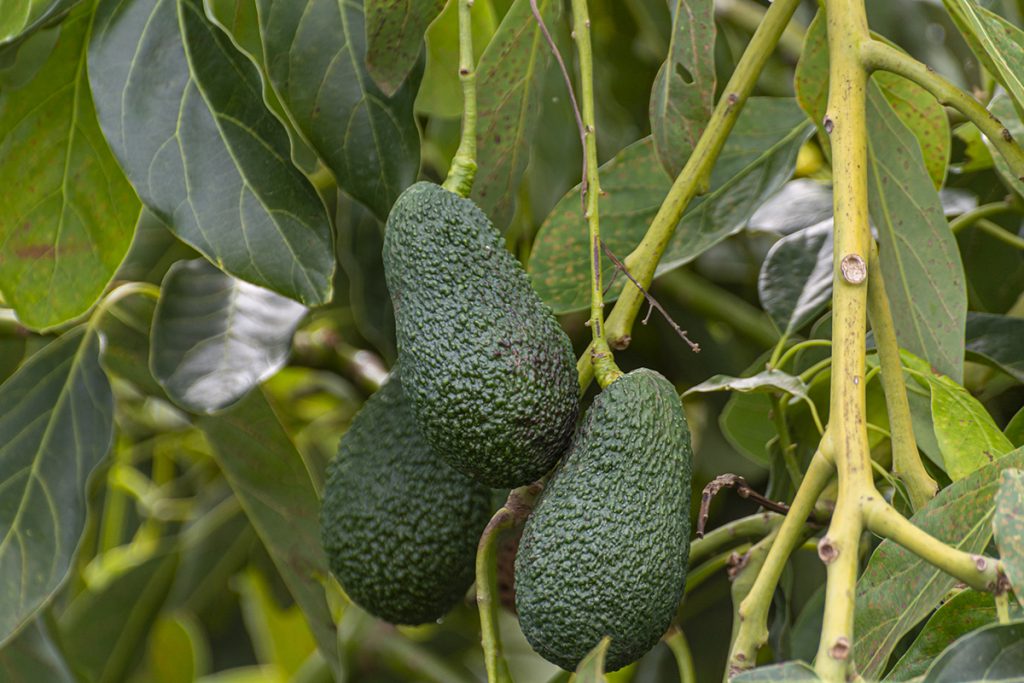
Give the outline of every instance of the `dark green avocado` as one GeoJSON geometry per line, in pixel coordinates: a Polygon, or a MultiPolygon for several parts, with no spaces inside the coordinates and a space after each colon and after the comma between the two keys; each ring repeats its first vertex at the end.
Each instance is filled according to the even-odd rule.
{"type": "Polygon", "coordinates": [[[684,591],[690,531],[689,510],[692,454],[689,433],[678,396],[672,385],[657,372],[640,368],[624,375],[602,391],[590,407],[563,463],[559,466],[527,521],[515,564],[516,603],[522,629],[534,649],[549,661],[571,671],[605,635],[612,637],[606,657],[606,671],[614,671],[636,660],[655,645],[668,628],[684,591]]]}
{"type": "Polygon", "coordinates": [[[474,578],[475,556],[479,538],[491,515],[491,490],[454,471],[430,449],[420,434],[396,372],[367,402],[341,440],[338,454],[329,465],[320,518],[322,540],[331,569],[350,598],[369,612],[392,623],[414,625],[437,620],[462,599],[474,578]]]}
{"type": "Polygon", "coordinates": [[[578,381],[571,343],[552,313],[533,290],[521,265],[506,249],[502,237],[475,203],[432,183],[420,182],[407,189],[397,200],[389,216],[383,251],[386,280],[395,305],[397,341],[405,388],[419,424],[429,444],[456,469],[491,487],[511,488],[533,482],[550,470],[567,447],[578,411],[578,381]]]}

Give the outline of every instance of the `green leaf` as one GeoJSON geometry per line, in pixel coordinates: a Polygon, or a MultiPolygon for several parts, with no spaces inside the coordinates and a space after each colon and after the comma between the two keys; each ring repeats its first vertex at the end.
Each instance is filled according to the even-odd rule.
{"type": "MultiPolygon", "coordinates": [[[[886,539],[876,549],[857,585],[854,658],[858,672],[867,680],[880,676],[890,656],[901,639],[933,610],[942,598],[955,584],[955,579],[929,564],[910,551],[886,539]]],[[[991,516],[1001,470],[1024,466],[1024,449],[1018,449],[944,489],[910,519],[914,524],[939,540],[968,553],[982,552],[992,537],[991,516]]]]}
{"type": "Polygon", "coordinates": [[[165,277],[154,316],[150,346],[150,365],[153,375],[176,403],[195,412],[213,412],[234,403],[265,379],[277,372],[287,361],[292,335],[306,313],[305,307],[275,293],[224,274],[205,261],[199,260],[176,262],[165,277]]]}
{"type": "Polygon", "coordinates": [[[1010,419],[1004,432],[1007,437],[1015,447],[1024,446],[1024,406],[1010,419]]]}
{"type": "Polygon", "coordinates": [[[806,681],[820,681],[813,668],[802,662],[788,662],[771,666],[760,667],[743,673],[730,679],[731,683],[750,683],[759,682],[796,683],[806,681]]]}
{"type": "Polygon", "coordinates": [[[172,616],[161,616],[155,623],[149,633],[147,651],[148,671],[153,678],[153,683],[194,683],[208,668],[209,652],[201,627],[194,617],[186,613],[179,613],[172,616]]]}
{"type": "MultiPolygon", "coordinates": [[[[988,108],[992,115],[996,116],[1019,144],[1024,138],[1024,123],[1013,102],[1005,92],[1000,91],[990,100],[988,108]]],[[[985,142],[988,146],[996,169],[1007,185],[1019,195],[1024,196],[1024,179],[1014,174],[1008,163],[999,152],[995,150],[990,141],[985,137],[985,142]]]]}
{"type": "Polygon", "coordinates": [[[691,153],[710,116],[714,102],[716,78],[714,59],[715,35],[714,2],[710,0],[669,0],[669,7],[672,18],[671,36],[667,58],[660,68],[652,88],[649,108],[652,134],[658,159],[671,179],[677,176],[691,153]]]}
{"type": "Polygon", "coordinates": [[[601,640],[578,665],[574,677],[571,679],[577,683],[604,683],[606,680],[604,668],[604,662],[606,653],[611,641],[610,636],[604,636],[601,640]]]}
{"type": "Polygon", "coordinates": [[[807,28],[802,51],[794,72],[794,92],[798,104],[817,128],[824,144],[828,145],[828,138],[824,131],[823,122],[826,113],[829,81],[829,64],[826,17],[824,12],[818,11],[807,28]]]}
{"type": "Polygon", "coordinates": [[[973,0],[942,0],[945,6],[972,51],[987,71],[1003,85],[1015,102],[1018,111],[1024,117],[1024,31],[998,15],[979,5],[973,0]]]}
{"type": "Polygon", "coordinates": [[[413,3],[406,0],[365,0],[364,7],[366,18],[366,67],[373,80],[386,96],[393,96],[415,64],[422,49],[423,37],[428,26],[444,8],[446,0],[419,0],[413,3]]]}
{"type": "Polygon", "coordinates": [[[275,90],[289,111],[296,126],[333,173],[339,187],[369,207],[380,219],[385,219],[395,199],[416,177],[419,166],[419,133],[412,112],[419,76],[415,71],[391,98],[377,87],[366,71],[366,37],[362,4],[356,0],[257,0],[268,71],[275,90]]]}
{"type": "Polygon", "coordinates": [[[54,639],[44,617],[40,617],[30,624],[13,639],[0,649],[0,671],[4,671],[5,679],[14,682],[80,683],[54,639]]]}
{"type": "Polygon", "coordinates": [[[1001,476],[1000,487],[996,497],[995,515],[993,521],[995,539],[998,546],[1002,563],[1019,602],[1024,606],[1024,473],[1020,470],[1004,470],[1001,476]]]}
{"type": "Polygon", "coordinates": [[[1012,445],[998,427],[984,406],[964,388],[946,376],[938,374],[923,360],[906,351],[900,351],[904,366],[910,369],[918,383],[929,388],[931,393],[931,409],[934,433],[944,462],[944,468],[954,482],[1013,449],[1012,445]]]}
{"type": "Polygon", "coordinates": [[[99,364],[100,340],[94,331],[77,327],[36,353],[0,387],[0,405],[5,407],[0,419],[0,487],[5,501],[0,516],[0,644],[31,620],[34,614],[49,601],[67,576],[86,522],[86,484],[92,472],[109,451],[113,429],[113,399],[109,384],[99,364]]]}
{"type": "Polygon", "coordinates": [[[91,23],[89,3],[84,3],[65,22],[52,52],[33,79],[21,88],[0,88],[0,177],[8,190],[0,193],[0,290],[26,326],[44,331],[80,316],[99,298],[129,248],[140,205],[109,149],[97,123],[85,67],[91,23]]]}
{"type": "Polygon", "coordinates": [[[310,473],[261,391],[255,391],[224,413],[199,418],[199,424],[213,448],[215,458],[293,597],[305,615],[321,653],[337,674],[340,659],[336,632],[326,600],[324,586],[329,578],[327,563],[320,541],[319,526],[319,501],[310,473]]]}
{"type": "Polygon", "coordinates": [[[984,313],[970,312],[967,317],[966,330],[966,351],[969,358],[989,363],[1003,370],[1018,381],[1024,383],[1024,346],[1021,342],[1024,337],[1024,319],[984,313]]]}
{"type": "MultiPolygon", "coordinates": [[[[477,68],[478,105],[477,138],[477,171],[471,197],[501,231],[507,226],[514,212],[516,194],[529,158],[529,150],[539,118],[545,71],[550,57],[550,50],[532,13],[529,0],[516,0],[508,11],[479,61],[477,68]]],[[[547,26],[551,29],[560,16],[562,3],[555,0],[537,0],[537,6],[547,26]]]]}
{"type": "Polygon", "coordinates": [[[804,400],[809,400],[807,392],[809,388],[800,378],[779,370],[772,369],[763,371],[752,376],[739,378],[723,375],[716,375],[705,381],[687,390],[683,395],[684,397],[696,393],[723,391],[752,392],[765,392],[769,393],[782,392],[804,400]]]}
{"type": "Polygon", "coordinates": [[[98,323],[105,340],[101,360],[102,365],[108,374],[129,382],[145,395],[161,398],[167,398],[163,389],[157,382],[149,369],[150,330],[157,301],[148,296],[130,296],[122,298],[106,309],[105,313],[98,323]]]}
{"type": "Polygon", "coordinates": [[[285,608],[279,606],[265,577],[255,568],[251,567],[234,579],[234,585],[239,593],[242,616],[259,662],[263,664],[271,664],[289,676],[293,676],[316,647],[301,610],[295,604],[285,608]]]}
{"type": "Polygon", "coordinates": [[[285,129],[264,104],[259,74],[249,59],[235,49],[229,37],[206,18],[199,0],[136,0],[126,4],[116,0],[100,0],[89,58],[89,74],[101,124],[117,156],[143,201],[174,233],[228,273],[306,303],[317,304],[330,300],[333,265],[330,221],[315,189],[290,161],[290,146],[285,129]]]}
{"type": "Polygon", "coordinates": [[[67,11],[74,6],[77,0],[0,0],[0,51],[10,45],[15,44],[39,29],[57,20],[60,14],[67,11]]]}
{"type": "Polygon", "coordinates": [[[772,408],[770,396],[759,393],[736,393],[731,396],[719,417],[719,425],[725,438],[736,450],[756,463],[766,466],[771,462],[768,444],[777,434],[770,416],[772,408]]]}
{"type": "Polygon", "coordinates": [[[121,683],[143,656],[145,639],[163,604],[175,572],[176,554],[165,550],[157,553],[121,574],[113,576],[102,586],[88,589],[78,594],[60,618],[61,641],[77,670],[93,683],[121,683]]]}
{"type": "Polygon", "coordinates": [[[965,635],[944,651],[928,670],[922,683],[979,683],[983,681],[999,681],[1003,683],[1021,683],[1024,678],[1024,621],[1006,624],[992,624],[965,635]]]}
{"type": "MultiPolygon", "coordinates": [[[[657,270],[659,274],[690,262],[719,242],[743,229],[751,215],[768,198],[777,192],[793,173],[797,152],[813,130],[791,98],[751,98],[747,103],[711,174],[711,192],[691,202],[670,240],[657,270]]],[[[601,182],[604,195],[601,199],[602,240],[622,259],[640,242],[671,184],[659,170],[650,137],[628,146],[602,167],[601,182]]],[[[545,220],[535,242],[529,265],[533,285],[543,299],[559,314],[589,306],[589,275],[588,239],[577,187],[563,198],[545,220]]],[[[611,260],[604,258],[605,272],[612,272],[611,260]]]]}
{"type": "Polygon", "coordinates": [[[772,246],[764,260],[758,281],[758,293],[763,309],[767,312],[778,329],[786,336],[805,326],[820,315],[830,304],[832,289],[832,260],[833,256],[832,221],[827,220],[782,238],[772,246]]]}
{"type": "Polygon", "coordinates": [[[900,346],[926,359],[939,371],[960,382],[963,370],[963,342],[967,307],[964,270],[955,239],[949,230],[940,199],[924,167],[916,142],[876,86],[870,85],[868,95],[869,199],[870,215],[879,233],[881,267],[887,290],[900,346]]]}
{"type": "Polygon", "coordinates": [[[965,590],[958,593],[934,612],[908,649],[885,678],[885,680],[902,681],[924,674],[928,667],[943,650],[959,637],[976,629],[996,621],[996,616],[993,595],[972,590],[965,590]]]}

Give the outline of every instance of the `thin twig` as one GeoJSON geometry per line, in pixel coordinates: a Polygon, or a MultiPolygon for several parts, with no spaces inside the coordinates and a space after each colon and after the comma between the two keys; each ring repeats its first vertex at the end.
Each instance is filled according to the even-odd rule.
{"type": "MultiPolygon", "coordinates": [[[[652,308],[656,308],[682,339],[685,341],[692,351],[696,353],[700,351],[700,346],[688,338],[686,331],[682,329],[669,315],[657,300],[651,295],[647,291],[629,272],[621,260],[620,261],[602,240],[601,244],[606,254],[617,268],[632,282],[646,299],[652,308]]],[[[644,319],[642,323],[646,324],[650,311],[644,319]]]]}
{"type": "Polygon", "coordinates": [[[715,495],[724,488],[733,488],[740,497],[749,498],[765,508],[783,514],[789,513],[789,506],[784,503],[773,501],[763,496],[749,486],[743,477],[733,474],[725,474],[717,477],[704,487],[702,496],[696,531],[696,537],[699,539],[704,537],[704,531],[710,515],[710,505],[715,495]]]}
{"type": "Polygon", "coordinates": [[[586,197],[588,189],[586,149],[586,131],[579,106],[568,70],[557,46],[547,28],[535,0],[530,0],[531,9],[535,19],[552,53],[558,64],[567,88],[583,150],[582,156],[581,189],[581,200],[585,212],[586,197]]]}

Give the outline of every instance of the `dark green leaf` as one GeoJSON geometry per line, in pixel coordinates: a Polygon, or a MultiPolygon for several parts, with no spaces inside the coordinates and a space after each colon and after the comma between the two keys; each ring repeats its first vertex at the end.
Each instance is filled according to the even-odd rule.
{"type": "Polygon", "coordinates": [[[940,199],[923,164],[918,146],[912,134],[902,123],[877,87],[869,84],[868,101],[869,159],[869,198],[870,214],[879,234],[881,267],[900,345],[927,360],[939,371],[960,382],[963,370],[963,343],[967,304],[963,268],[956,242],[949,230],[940,199]]]}
{"type": "Polygon", "coordinates": [[[672,25],[668,56],[659,71],[652,89],[649,109],[652,134],[658,159],[670,177],[676,178],[693,149],[710,116],[714,101],[716,80],[714,58],[715,35],[714,4],[713,0],[669,0],[669,6],[672,18],[672,25]]]}
{"type": "Polygon", "coordinates": [[[64,23],[52,52],[33,79],[21,88],[0,88],[0,181],[7,189],[0,194],[0,291],[25,325],[37,329],[50,329],[84,313],[100,296],[127,251],[139,209],[138,201],[111,153],[97,123],[85,70],[86,53],[91,27],[89,6],[86,2],[64,23]]]}
{"type": "Polygon", "coordinates": [[[44,617],[40,617],[30,624],[15,638],[0,649],[0,669],[4,674],[4,678],[14,683],[28,682],[49,683],[80,683],[54,640],[44,617]]]}
{"type": "MultiPolygon", "coordinates": [[[[477,67],[478,90],[477,157],[478,168],[471,196],[497,227],[503,230],[512,218],[517,191],[529,158],[529,150],[540,114],[544,76],[550,56],[550,50],[531,11],[529,0],[515,0],[484,52],[477,67]]],[[[562,3],[555,0],[537,0],[537,6],[547,26],[551,29],[560,16],[562,3]]]]}
{"type": "MultiPolygon", "coordinates": [[[[1018,143],[1024,139],[1024,123],[1013,102],[1005,92],[998,92],[989,103],[989,111],[1000,120],[1004,126],[1018,143]]],[[[1000,153],[992,148],[991,143],[986,137],[986,142],[989,146],[993,161],[997,170],[1006,183],[1020,195],[1024,195],[1024,179],[1014,174],[1009,165],[1000,153]]]]}
{"type": "Polygon", "coordinates": [[[422,49],[424,34],[428,26],[443,9],[446,0],[419,0],[413,3],[406,0],[365,0],[366,29],[366,65],[370,75],[386,96],[393,96],[415,64],[422,49]]]}
{"type": "Polygon", "coordinates": [[[383,221],[396,197],[415,180],[419,165],[419,135],[413,115],[413,104],[420,76],[412,74],[392,97],[387,97],[373,82],[366,70],[366,40],[362,3],[355,0],[257,0],[269,76],[273,85],[296,125],[335,176],[338,186],[372,209],[383,221]]]}
{"type": "MultiPolygon", "coordinates": [[[[780,189],[792,174],[799,149],[812,130],[791,98],[750,98],[711,173],[711,192],[690,203],[658,266],[658,274],[694,260],[705,251],[743,228],[757,207],[780,189]]],[[[623,259],[641,240],[670,186],[670,180],[658,170],[650,137],[627,147],[602,168],[601,224],[603,241],[623,259]]],[[[532,282],[543,299],[558,313],[581,309],[589,305],[588,239],[577,187],[564,196],[545,221],[535,242],[530,262],[532,282]]],[[[603,266],[610,274],[613,264],[605,257],[603,266]]]]}
{"type": "Polygon", "coordinates": [[[89,74],[103,130],[143,201],[178,236],[230,274],[309,304],[328,302],[333,268],[330,221],[315,189],[290,161],[290,148],[286,131],[264,104],[259,74],[249,59],[236,50],[228,36],[206,18],[199,0],[135,0],[126,4],[116,0],[100,0],[89,54],[89,74]]]}
{"type": "Polygon", "coordinates": [[[818,677],[810,666],[802,662],[787,662],[782,664],[757,668],[743,673],[729,680],[733,683],[751,683],[758,682],[797,683],[807,681],[820,681],[818,677]]]}
{"type": "Polygon", "coordinates": [[[719,426],[728,442],[738,451],[756,463],[767,466],[771,460],[767,444],[777,433],[770,417],[772,408],[770,397],[764,394],[754,393],[736,393],[730,397],[719,417],[719,426]]]}
{"type": "Polygon", "coordinates": [[[174,575],[177,557],[173,552],[161,551],[119,574],[111,576],[101,587],[88,589],[76,596],[60,619],[61,640],[70,659],[78,670],[92,683],[120,683],[143,656],[146,636],[162,606],[174,575]]]}
{"type": "MultiPolygon", "coordinates": [[[[929,614],[943,597],[955,584],[955,579],[929,564],[910,551],[886,539],[876,549],[857,585],[854,657],[858,672],[867,679],[877,678],[884,670],[891,653],[903,636],[929,614]]],[[[914,515],[910,520],[924,531],[962,551],[976,553],[985,549],[992,537],[991,516],[1001,470],[1024,466],[1024,449],[1019,449],[946,488],[914,515]]]]}
{"type": "Polygon", "coordinates": [[[131,296],[119,300],[108,308],[98,325],[106,340],[100,362],[108,373],[132,384],[145,395],[166,398],[165,392],[152,375],[149,366],[150,331],[157,300],[147,296],[131,296]]]}
{"type": "Polygon", "coordinates": [[[1021,683],[1024,679],[1024,622],[993,624],[963,636],[947,649],[933,662],[922,683],[979,683],[983,681],[999,681],[1003,683],[1021,683]]]}
{"type": "Polygon", "coordinates": [[[942,0],[971,50],[988,71],[1006,88],[1016,105],[1018,112],[1024,115],[1024,31],[1002,17],[977,4],[974,0],[942,0]]]}
{"type": "Polygon", "coordinates": [[[929,619],[920,633],[884,680],[903,681],[924,674],[928,667],[943,650],[959,637],[976,629],[996,621],[996,616],[993,595],[971,590],[964,590],[942,605],[929,619]]]}
{"type": "Polygon", "coordinates": [[[604,662],[606,653],[611,641],[610,637],[605,636],[578,665],[575,675],[572,679],[577,683],[604,683],[606,680],[604,668],[604,662]]]}
{"type": "Polygon", "coordinates": [[[800,378],[781,371],[772,369],[761,372],[752,376],[739,378],[722,375],[716,375],[702,383],[688,389],[683,395],[684,397],[696,393],[723,391],[752,392],[782,392],[801,399],[808,400],[807,386],[800,378]]]}
{"type": "Polygon", "coordinates": [[[758,281],[758,293],[764,310],[768,313],[779,330],[787,336],[814,320],[826,309],[830,301],[832,289],[832,221],[828,220],[784,237],[773,245],[764,260],[758,281]]]}
{"type": "Polygon", "coordinates": [[[1004,470],[1001,476],[1000,487],[996,497],[995,515],[993,520],[994,534],[1007,577],[1010,581],[1019,602],[1024,606],[1024,472],[1017,470],[1004,470]]]}
{"type": "Polygon", "coordinates": [[[0,405],[5,407],[0,419],[0,484],[4,502],[0,514],[0,643],[24,626],[54,594],[68,573],[86,522],[86,484],[92,472],[110,449],[113,429],[113,399],[109,383],[99,364],[101,342],[96,332],[80,327],[62,336],[37,353],[0,387],[0,405]]]}
{"type": "Polygon", "coordinates": [[[307,312],[305,307],[270,291],[226,275],[205,260],[180,261],[170,268],[164,281],[154,316],[150,346],[150,366],[153,374],[175,402],[194,412],[213,412],[232,404],[282,367],[286,362],[293,333],[307,312]]]}
{"type": "Polygon", "coordinates": [[[802,229],[810,227],[832,218],[833,210],[833,197],[831,187],[820,182],[806,178],[795,178],[784,185],[781,190],[763,203],[749,219],[748,230],[774,233],[780,235],[788,235],[802,229]]]}
{"type": "Polygon", "coordinates": [[[824,131],[823,125],[827,104],[829,77],[829,65],[826,18],[824,12],[818,11],[806,30],[804,46],[794,72],[794,90],[797,101],[810,120],[817,126],[823,143],[827,144],[828,138],[824,131]]]}
{"type": "Polygon", "coordinates": [[[212,445],[216,460],[296,602],[304,613],[322,654],[334,669],[339,665],[337,635],[326,600],[325,587],[329,578],[327,563],[320,541],[318,497],[309,471],[260,390],[254,392],[221,415],[200,417],[199,425],[212,445]]]}
{"type": "Polygon", "coordinates": [[[1006,316],[972,312],[967,315],[966,332],[966,351],[970,359],[985,361],[1005,371],[1020,382],[1024,382],[1024,319],[1006,316]]]}

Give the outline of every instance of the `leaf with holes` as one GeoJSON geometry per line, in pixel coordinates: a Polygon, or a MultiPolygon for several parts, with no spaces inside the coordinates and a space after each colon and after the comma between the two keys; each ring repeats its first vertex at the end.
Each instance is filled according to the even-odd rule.
{"type": "Polygon", "coordinates": [[[236,50],[228,36],[207,19],[200,0],[137,0],[126,4],[116,0],[100,0],[89,55],[89,74],[101,125],[110,144],[144,203],[182,239],[230,274],[306,303],[324,303],[331,298],[331,277],[334,267],[330,221],[314,188],[291,162],[289,139],[283,126],[264,105],[259,73],[247,57],[236,50]]]}
{"type": "MultiPolygon", "coordinates": [[[[550,49],[532,13],[529,0],[516,0],[508,11],[479,61],[477,68],[478,93],[477,154],[478,168],[471,197],[501,231],[507,226],[514,212],[516,194],[529,158],[529,152],[539,118],[544,77],[550,57],[550,49]]],[[[547,26],[551,29],[561,15],[561,3],[555,0],[537,0],[538,9],[547,26]]]]}
{"type": "Polygon", "coordinates": [[[832,219],[820,223],[786,236],[774,244],[765,257],[758,281],[758,292],[763,308],[784,336],[788,336],[817,318],[829,305],[832,289],[832,219]]]}
{"type": "Polygon", "coordinates": [[[105,141],[97,121],[85,71],[86,51],[91,25],[88,3],[82,5],[65,21],[53,50],[34,78],[20,88],[0,88],[0,178],[7,189],[0,194],[0,291],[25,325],[37,329],[50,329],[82,314],[99,298],[129,248],[140,205],[105,141]]]}
{"type": "MultiPolygon", "coordinates": [[[[892,541],[885,540],[875,550],[857,584],[854,657],[858,672],[868,681],[881,675],[891,654],[902,638],[931,612],[943,597],[955,585],[956,580],[892,541]]],[[[982,552],[992,538],[991,516],[1001,470],[1024,466],[1024,449],[1018,449],[944,489],[910,519],[914,524],[941,541],[968,553],[982,552]]]]}
{"type": "Polygon", "coordinates": [[[339,187],[370,208],[383,221],[397,196],[415,180],[419,166],[419,134],[413,115],[413,104],[420,75],[414,70],[392,98],[385,95],[373,81],[366,69],[366,37],[362,2],[355,0],[257,0],[268,72],[274,88],[291,115],[295,125],[333,173],[339,187]]]}
{"type": "Polygon", "coordinates": [[[652,134],[658,158],[669,177],[675,178],[681,170],[709,119],[714,102],[716,80],[714,58],[715,37],[714,4],[713,0],[670,0],[669,5],[672,20],[671,35],[667,59],[660,68],[652,89],[649,108],[652,134]]]}
{"type": "Polygon", "coordinates": [[[226,275],[203,260],[176,262],[165,277],[154,316],[150,345],[150,365],[153,375],[177,404],[196,412],[213,412],[234,403],[265,379],[277,372],[286,362],[293,333],[307,311],[304,306],[270,291],[226,275]]]}
{"type": "Polygon", "coordinates": [[[113,399],[110,386],[99,364],[101,341],[96,333],[86,328],[78,328],[61,336],[36,354],[0,386],[0,406],[5,406],[0,418],[0,484],[5,502],[0,518],[0,644],[9,638],[32,619],[61,586],[72,564],[86,522],[86,487],[89,477],[111,447],[113,431],[113,399]]]}
{"type": "Polygon", "coordinates": [[[1020,470],[1003,470],[999,490],[996,497],[996,507],[993,521],[994,533],[1002,563],[1019,602],[1024,606],[1024,473],[1020,470]]]}
{"type": "Polygon", "coordinates": [[[418,0],[414,3],[407,0],[365,0],[364,7],[366,18],[366,67],[373,80],[386,96],[390,97],[395,94],[416,63],[423,46],[423,36],[428,26],[444,8],[446,0],[418,0]]]}

